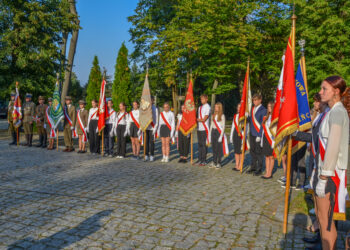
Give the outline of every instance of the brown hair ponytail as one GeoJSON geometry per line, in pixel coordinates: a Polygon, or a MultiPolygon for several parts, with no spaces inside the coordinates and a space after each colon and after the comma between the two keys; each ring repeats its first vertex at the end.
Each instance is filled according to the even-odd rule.
{"type": "Polygon", "coordinates": [[[345,80],[340,76],[330,76],[325,79],[325,81],[329,83],[334,89],[339,89],[342,102],[348,113],[348,114],[350,118],[350,91],[346,84],[345,80]]]}

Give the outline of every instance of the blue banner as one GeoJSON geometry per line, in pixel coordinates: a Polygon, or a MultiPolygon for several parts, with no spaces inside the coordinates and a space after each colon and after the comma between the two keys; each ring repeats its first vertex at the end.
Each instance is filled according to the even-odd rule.
{"type": "Polygon", "coordinates": [[[303,74],[303,67],[305,70],[305,65],[303,65],[303,60],[300,60],[296,76],[295,85],[296,83],[296,90],[298,107],[299,127],[299,131],[304,131],[312,127],[311,118],[311,117],[308,99],[307,87],[305,83],[305,78],[303,74]]]}

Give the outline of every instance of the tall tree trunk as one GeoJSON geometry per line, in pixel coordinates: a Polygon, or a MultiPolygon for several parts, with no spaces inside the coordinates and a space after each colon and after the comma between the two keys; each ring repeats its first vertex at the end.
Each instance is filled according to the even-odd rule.
{"type": "Polygon", "coordinates": [[[61,54],[60,71],[60,80],[63,72],[64,74],[66,59],[66,52],[68,37],[68,33],[66,32],[65,31],[62,35],[62,41],[61,50],[61,54]]]}
{"type": "Polygon", "coordinates": [[[211,110],[214,110],[214,106],[216,101],[216,96],[215,91],[218,86],[218,81],[219,80],[215,79],[212,90],[211,103],[211,110]]]}
{"type": "Polygon", "coordinates": [[[174,85],[176,84],[172,85],[172,94],[173,102],[174,114],[176,115],[178,112],[178,97],[176,89],[176,85],[174,85]]]}
{"type": "MultiPolygon", "coordinates": [[[[70,46],[69,50],[67,66],[65,68],[64,83],[63,85],[61,99],[62,103],[64,103],[65,98],[67,95],[69,88],[71,78],[72,68],[73,66],[77,43],[78,38],[79,28],[77,28],[73,30],[72,35],[70,42],[70,46]]],[[[75,0],[70,0],[70,13],[75,15],[75,21],[78,26],[80,21],[79,22],[78,15],[76,9],[76,4],[75,0]]]]}

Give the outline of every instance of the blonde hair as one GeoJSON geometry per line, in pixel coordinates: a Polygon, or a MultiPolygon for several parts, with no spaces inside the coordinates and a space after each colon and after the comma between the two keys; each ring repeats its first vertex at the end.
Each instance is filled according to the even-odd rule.
{"type": "Polygon", "coordinates": [[[218,121],[222,121],[221,120],[223,113],[223,106],[221,102],[218,102],[214,105],[217,106],[218,106],[219,110],[217,113],[215,110],[215,108],[212,116],[213,119],[215,119],[215,115],[219,116],[218,117],[218,121]]]}

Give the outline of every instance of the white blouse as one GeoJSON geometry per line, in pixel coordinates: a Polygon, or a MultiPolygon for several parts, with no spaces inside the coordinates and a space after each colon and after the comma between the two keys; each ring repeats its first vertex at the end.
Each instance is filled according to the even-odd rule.
{"type": "MultiPolygon", "coordinates": [[[[167,121],[171,127],[171,132],[170,137],[173,137],[176,128],[175,127],[175,117],[173,112],[172,111],[168,111],[168,112],[163,111],[162,113],[167,121]]],[[[166,125],[165,121],[163,119],[160,114],[159,120],[158,135],[160,132],[160,128],[162,125],[166,125]]]]}

